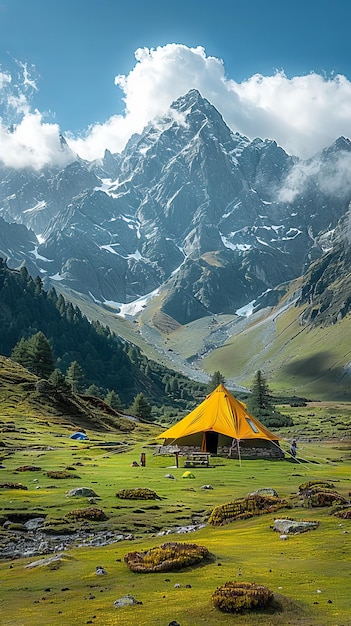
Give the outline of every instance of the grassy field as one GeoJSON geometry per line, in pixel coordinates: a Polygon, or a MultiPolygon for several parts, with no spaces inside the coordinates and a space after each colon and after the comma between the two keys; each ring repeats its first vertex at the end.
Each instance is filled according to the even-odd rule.
{"type": "MultiPolygon", "coordinates": [[[[291,409],[295,426],[283,434],[282,446],[286,451],[291,433],[298,435],[299,461],[239,461],[212,457],[211,467],[194,470],[194,479],[183,478],[182,459],[179,468],[174,467],[174,457],[155,455],[154,438],[161,428],[143,425],[143,430],[127,434],[88,430],[89,440],[80,442],[71,441],[72,426],[63,420],[54,422],[7,403],[1,418],[3,449],[0,482],[20,482],[29,489],[0,489],[0,518],[17,513],[47,515],[47,522],[70,526],[65,515],[74,509],[88,507],[88,499],[67,498],[66,491],[77,486],[92,487],[98,496],[96,504],[109,517],[105,522],[84,524],[88,535],[98,531],[131,534],[133,538],[101,547],[72,547],[64,551],[64,560],[57,566],[25,567],[42,557],[1,560],[0,565],[0,623],[9,626],[79,625],[90,624],[129,626],[166,626],[174,619],[182,626],[239,624],[247,626],[262,625],[351,626],[351,572],[350,568],[351,520],[343,520],[333,515],[330,508],[305,509],[297,495],[299,486],[304,481],[325,479],[333,482],[338,492],[348,499],[351,488],[351,460],[350,441],[345,430],[350,422],[350,406],[325,404],[291,409]],[[131,550],[144,551],[165,541],[194,542],[207,547],[214,557],[207,565],[169,573],[134,574],[124,564],[124,555],[131,550]],[[246,496],[250,492],[263,487],[272,487],[288,502],[291,508],[218,527],[206,526],[192,533],[160,536],[158,532],[194,523],[204,523],[215,506],[246,496]],[[238,579],[267,585],[274,593],[274,604],[268,611],[234,616],[222,613],[212,606],[211,596],[216,587],[228,581],[238,579]],[[276,517],[319,521],[318,529],[283,540],[271,528],[276,517]],[[125,500],[115,497],[119,489],[146,487],[155,491],[160,499],[139,501],[125,500]],[[116,609],[113,601],[129,593],[141,604],[116,609]],[[69,469],[76,477],[56,480],[46,475],[49,470],[62,471],[69,469]],[[146,466],[130,467],[133,460],[138,462],[141,451],[146,453],[146,466]],[[38,472],[18,471],[19,466],[40,466],[38,472]],[[96,566],[103,566],[107,573],[103,576],[96,576],[96,566]],[[174,476],[174,480],[165,477],[169,472],[174,476]],[[211,485],[213,489],[201,489],[205,485],[211,485]]],[[[1,530],[0,540],[10,541],[8,532],[1,530]]]]}

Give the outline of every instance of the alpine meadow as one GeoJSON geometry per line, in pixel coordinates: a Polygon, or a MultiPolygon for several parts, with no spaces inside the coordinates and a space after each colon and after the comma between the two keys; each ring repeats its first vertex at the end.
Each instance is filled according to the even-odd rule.
{"type": "Polygon", "coordinates": [[[230,128],[221,111],[194,86],[172,101],[162,114],[150,118],[143,130],[132,134],[121,151],[106,149],[102,158],[84,158],[75,153],[67,135],[59,134],[60,161],[40,167],[14,167],[0,160],[0,611],[3,626],[80,626],[84,624],[131,626],[274,626],[351,626],[351,429],[351,331],[350,174],[351,140],[343,135],[307,159],[289,153],[273,138],[251,138],[230,128]]]}

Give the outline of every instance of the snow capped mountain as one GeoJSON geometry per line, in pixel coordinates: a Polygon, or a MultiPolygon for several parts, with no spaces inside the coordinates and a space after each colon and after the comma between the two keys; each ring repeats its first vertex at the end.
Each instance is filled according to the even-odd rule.
{"type": "Polygon", "coordinates": [[[219,112],[194,89],[175,101],[165,116],[150,123],[141,135],[133,135],[122,154],[114,155],[106,151],[103,159],[89,163],[77,158],[62,169],[41,171],[3,169],[0,173],[0,215],[6,223],[28,229],[28,244],[14,243],[16,255],[0,241],[1,254],[8,256],[10,266],[26,260],[32,272],[38,270],[46,286],[59,280],[62,286],[88,295],[96,301],[127,304],[154,293],[162,294],[162,310],[181,324],[212,313],[232,313],[268,292],[273,296],[275,287],[302,274],[311,261],[322,256],[333,243],[333,234],[340,219],[347,213],[351,189],[350,171],[351,141],[341,137],[331,146],[306,162],[286,154],[273,140],[249,139],[229,130],[219,112]]]}

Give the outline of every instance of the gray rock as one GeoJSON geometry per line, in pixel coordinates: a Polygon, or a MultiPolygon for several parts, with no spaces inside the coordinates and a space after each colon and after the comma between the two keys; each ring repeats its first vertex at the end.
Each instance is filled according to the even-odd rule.
{"type": "Polygon", "coordinates": [[[318,527],[318,522],[298,521],[291,520],[285,519],[276,519],[274,522],[273,530],[281,533],[283,536],[289,534],[295,534],[305,532],[314,529],[318,527]]]}
{"type": "Polygon", "coordinates": [[[33,531],[36,530],[44,525],[45,519],[46,518],[40,517],[36,518],[34,518],[27,521],[24,525],[25,526],[27,530],[33,531]]]}
{"type": "Polygon", "coordinates": [[[175,479],[175,477],[171,474],[167,474],[166,473],[165,478],[171,479],[175,479]]]}
{"type": "Polygon", "coordinates": [[[73,557],[69,557],[68,555],[60,554],[56,554],[56,555],[38,560],[28,564],[25,567],[25,569],[31,569],[36,567],[40,567],[52,564],[53,563],[58,563],[69,560],[73,560],[73,557]]]}
{"type": "Polygon", "coordinates": [[[208,484],[209,485],[205,485],[201,486],[201,489],[206,490],[213,490],[213,487],[212,486],[208,484]]]}
{"type": "Polygon", "coordinates": [[[132,596],[128,594],[124,596],[123,596],[115,601],[114,602],[114,607],[117,608],[137,604],[142,604],[142,602],[138,601],[132,596]]]}
{"type": "Polygon", "coordinates": [[[279,497],[279,496],[276,490],[272,488],[260,488],[255,491],[250,493],[249,495],[257,495],[268,496],[279,497]]]}
{"type": "Polygon", "coordinates": [[[93,489],[84,487],[77,487],[70,490],[66,493],[66,497],[99,497],[94,491],[93,489]]]}

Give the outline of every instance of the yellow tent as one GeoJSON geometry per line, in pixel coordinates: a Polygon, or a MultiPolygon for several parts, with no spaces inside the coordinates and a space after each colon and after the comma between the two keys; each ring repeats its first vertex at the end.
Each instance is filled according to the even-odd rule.
{"type": "Polygon", "coordinates": [[[271,432],[257,419],[248,412],[245,404],[237,400],[221,383],[205,400],[188,415],[170,428],[159,435],[158,439],[164,439],[164,445],[176,444],[180,446],[190,446],[199,447],[204,452],[217,453],[218,447],[231,446],[234,439],[238,446],[248,446],[277,448],[275,456],[281,456],[281,451],[278,443],[279,437],[271,432]]]}

